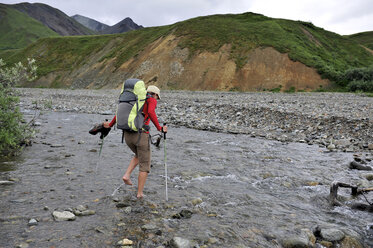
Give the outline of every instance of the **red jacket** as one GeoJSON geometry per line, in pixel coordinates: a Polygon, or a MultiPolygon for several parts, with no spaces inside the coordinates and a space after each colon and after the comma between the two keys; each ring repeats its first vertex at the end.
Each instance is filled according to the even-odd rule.
{"type": "MultiPolygon", "coordinates": [[[[161,132],[162,128],[160,125],[156,114],[155,111],[157,104],[157,100],[154,98],[150,97],[149,99],[148,97],[144,105],[143,112],[145,116],[144,117],[146,121],[145,120],[145,125],[149,125],[150,121],[151,120],[159,132],[160,130],[161,132]]],[[[112,127],[116,122],[116,116],[114,116],[114,117],[110,123],[110,127],[112,127]]]]}

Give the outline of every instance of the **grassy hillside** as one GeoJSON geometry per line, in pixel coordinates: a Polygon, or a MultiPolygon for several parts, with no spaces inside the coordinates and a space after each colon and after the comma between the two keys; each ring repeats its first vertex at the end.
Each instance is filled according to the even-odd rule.
{"type": "Polygon", "coordinates": [[[332,80],[337,78],[338,73],[352,67],[361,67],[373,65],[373,56],[355,42],[347,38],[315,26],[311,23],[279,19],[275,19],[252,13],[246,13],[237,15],[216,15],[196,18],[166,26],[147,28],[123,34],[96,36],[45,38],[16,53],[6,55],[6,61],[13,62],[29,57],[36,57],[42,75],[59,70],[68,71],[84,63],[88,55],[96,53],[110,42],[114,43],[109,51],[103,56],[100,61],[115,57],[115,63],[117,68],[124,62],[140,53],[146,46],[161,37],[172,33],[180,39],[179,46],[188,48],[191,56],[202,51],[217,51],[225,44],[231,44],[231,57],[236,63],[239,69],[245,64],[248,58],[248,52],[252,49],[260,47],[272,47],[283,53],[287,53],[292,60],[297,61],[317,69],[320,74],[332,80]]]}
{"type": "Polygon", "coordinates": [[[351,35],[347,36],[350,38],[354,40],[360,44],[364,45],[364,46],[369,48],[373,50],[373,31],[369,31],[371,32],[364,32],[351,35]]]}
{"type": "Polygon", "coordinates": [[[359,67],[369,65],[373,63],[373,57],[366,51],[347,38],[315,26],[312,23],[269,18],[262,15],[251,13],[246,13],[238,15],[219,15],[197,18],[182,22],[177,25],[177,33],[183,37],[183,41],[181,45],[189,48],[193,51],[204,50],[215,51],[224,44],[232,44],[232,58],[234,58],[238,66],[245,64],[247,57],[247,52],[252,49],[258,47],[273,47],[277,50],[283,53],[287,53],[292,60],[301,62],[311,67],[318,69],[319,73],[329,78],[333,78],[336,71],[343,71],[350,67],[359,67]]]}
{"type": "Polygon", "coordinates": [[[0,50],[10,49],[14,49],[24,47],[40,38],[45,37],[57,36],[59,35],[39,22],[23,13],[5,5],[1,4],[0,5],[0,50]]]}

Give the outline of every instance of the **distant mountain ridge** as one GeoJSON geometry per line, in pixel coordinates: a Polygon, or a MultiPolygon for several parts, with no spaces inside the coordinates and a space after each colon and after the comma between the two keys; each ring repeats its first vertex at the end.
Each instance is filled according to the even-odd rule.
{"type": "Polygon", "coordinates": [[[130,18],[128,17],[116,24],[101,31],[102,34],[109,34],[122,33],[134,30],[142,29],[144,27],[142,26],[137,24],[130,18]]]}
{"type": "Polygon", "coordinates": [[[70,17],[72,18],[81,24],[88,28],[97,32],[100,32],[110,27],[110,26],[87,17],[77,14],[73,16],[70,17]]]}
{"type": "Polygon", "coordinates": [[[126,18],[114,26],[110,26],[99,22],[93,19],[79,15],[70,17],[63,12],[46,4],[36,3],[29,3],[26,2],[17,4],[4,4],[0,3],[0,50],[16,49],[25,47],[40,38],[58,36],[66,36],[108,34],[121,33],[142,28],[143,27],[133,22],[131,18],[126,18]]]}
{"type": "Polygon", "coordinates": [[[48,5],[39,3],[19,3],[21,4],[9,5],[17,10],[22,12],[39,21],[52,30],[57,33],[63,36],[80,35],[90,35],[95,34],[95,32],[85,27],[78,22],[71,18],[61,11],[48,5]]]}
{"type": "Polygon", "coordinates": [[[84,16],[78,15],[70,16],[78,22],[88,28],[97,32],[101,34],[109,34],[122,33],[143,28],[143,26],[136,24],[132,19],[128,17],[124,19],[116,24],[112,26],[107,25],[90,18],[84,16]]]}

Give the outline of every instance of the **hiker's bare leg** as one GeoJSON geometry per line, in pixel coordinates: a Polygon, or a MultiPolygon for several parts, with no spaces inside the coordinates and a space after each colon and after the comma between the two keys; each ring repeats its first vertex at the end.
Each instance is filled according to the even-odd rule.
{"type": "Polygon", "coordinates": [[[128,185],[132,185],[132,180],[131,182],[130,177],[132,172],[138,164],[138,157],[134,156],[131,160],[129,165],[122,179],[123,179],[124,183],[128,185]]]}
{"type": "Polygon", "coordinates": [[[145,195],[143,195],[143,191],[145,184],[147,178],[148,172],[144,172],[140,171],[138,177],[138,189],[137,198],[141,198],[145,195]]]}

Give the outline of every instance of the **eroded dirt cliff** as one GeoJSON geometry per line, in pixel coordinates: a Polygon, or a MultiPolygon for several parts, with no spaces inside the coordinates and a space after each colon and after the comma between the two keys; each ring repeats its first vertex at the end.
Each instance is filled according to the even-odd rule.
{"type": "Polygon", "coordinates": [[[283,91],[293,87],[298,90],[311,90],[321,87],[327,87],[330,81],[322,79],[316,70],[301,63],[290,60],[287,54],[281,53],[270,47],[253,49],[249,52],[247,62],[239,69],[231,56],[231,45],[225,45],[217,52],[203,52],[192,55],[187,48],[182,49],[178,46],[179,38],[172,35],[156,40],[138,54],[116,68],[116,58],[102,59],[105,54],[115,47],[117,41],[111,41],[100,51],[88,57],[84,64],[71,69],[70,71],[51,73],[39,79],[36,84],[46,86],[64,86],[74,88],[119,88],[124,79],[134,77],[142,79],[148,84],[155,84],[164,89],[209,90],[220,90],[227,91],[232,90],[255,91],[269,90],[280,87],[283,91]]]}

